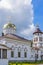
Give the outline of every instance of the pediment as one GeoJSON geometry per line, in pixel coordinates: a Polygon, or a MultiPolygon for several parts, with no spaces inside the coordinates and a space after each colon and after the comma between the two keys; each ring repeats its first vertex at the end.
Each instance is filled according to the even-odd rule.
{"type": "Polygon", "coordinates": [[[3,44],[0,44],[0,49],[6,49],[10,50],[12,49],[3,44]]]}
{"type": "Polygon", "coordinates": [[[27,42],[31,42],[31,40],[28,40],[24,38],[14,34],[7,34],[5,35],[0,37],[0,39],[5,38],[16,40],[21,41],[27,42]]]}

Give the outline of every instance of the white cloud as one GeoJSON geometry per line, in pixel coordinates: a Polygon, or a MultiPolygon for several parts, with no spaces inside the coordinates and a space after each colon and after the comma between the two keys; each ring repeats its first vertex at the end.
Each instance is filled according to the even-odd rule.
{"type": "Polygon", "coordinates": [[[0,8],[4,8],[9,9],[11,8],[11,6],[7,0],[1,0],[0,3],[0,8]]]}
{"type": "Polygon", "coordinates": [[[11,9],[17,9],[22,5],[30,5],[31,1],[32,0],[1,0],[0,3],[0,8],[11,9]]]}
{"type": "Polygon", "coordinates": [[[29,24],[28,28],[27,28],[20,33],[23,34],[27,36],[32,34],[34,32],[35,28],[34,24],[30,25],[29,24]]]}
{"type": "MultiPolygon", "coordinates": [[[[2,0],[2,1],[0,1],[0,13],[1,15],[0,15],[1,21],[3,21],[5,23],[7,18],[6,17],[9,16],[13,17],[11,19],[13,23],[15,23],[17,27],[17,34],[20,34],[20,35],[25,35],[26,38],[26,35],[28,36],[31,35],[31,32],[34,32],[32,31],[34,29],[33,19],[35,18],[33,16],[34,16],[34,13],[33,13],[33,4],[32,4],[32,0],[2,0]],[[3,20],[2,20],[3,17],[3,20]],[[25,35],[25,34],[27,34],[25,35]],[[6,18],[6,19],[5,18],[6,18]]],[[[1,24],[2,24],[2,23],[1,24]]]]}

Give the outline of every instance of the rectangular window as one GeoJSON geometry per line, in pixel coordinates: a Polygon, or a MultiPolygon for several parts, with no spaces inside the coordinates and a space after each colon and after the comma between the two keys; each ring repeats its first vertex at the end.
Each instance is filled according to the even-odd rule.
{"type": "Polygon", "coordinates": [[[25,51],[24,53],[24,57],[26,58],[27,57],[27,53],[25,51]]]}
{"type": "Polygon", "coordinates": [[[42,43],[40,43],[40,47],[42,47],[42,43]]]}
{"type": "Polygon", "coordinates": [[[7,49],[3,49],[2,52],[2,58],[6,59],[7,57],[7,49]]]}
{"type": "Polygon", "coordinates": [[[35,58],[37,59],[38,58],[38,54],[35,54],[35,58]]]}
{"type": "Polygon", "coordinates": [[[37,42],[38,41],[38,37],[36,37],[35,39],[34,37],[34,42],[37,42]]]}
{"type": "Polygon", "coordinates": [[[11,51],[11,57],[14,57],[14,51],[11,51]]]}
{"type": "Polygon", "coordinates": [[[18,52],[18,57],[20,57],[20,52],[18,52]]]}
{"type": "Polygon", "coordinates": [[[42,41],[42,37],[39,37],[39,41],[42,41]]]}

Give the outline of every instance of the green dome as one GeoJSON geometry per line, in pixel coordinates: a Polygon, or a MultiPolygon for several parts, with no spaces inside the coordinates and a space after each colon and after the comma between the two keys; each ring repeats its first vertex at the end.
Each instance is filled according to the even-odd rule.
{"type": "Polygon", "coordinates": [[[9,28],[13,28],[16,29],[16,26],[13,24],[9,22],[10,23],[5,24],[3,27],[3,29],[9,28]]]}

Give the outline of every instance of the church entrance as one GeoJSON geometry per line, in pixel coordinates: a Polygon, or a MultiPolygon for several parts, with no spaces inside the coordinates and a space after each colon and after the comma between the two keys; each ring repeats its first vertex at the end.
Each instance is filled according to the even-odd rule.
{"type": "Polygon", "coordinates": [[[7,59],[7,49],[0,49],[0,59],[7,59]]]}
{"type": "Polygon", "coordinates": [[[41,55],[41,60],[43,60],[43,55],[41,55]]]}

